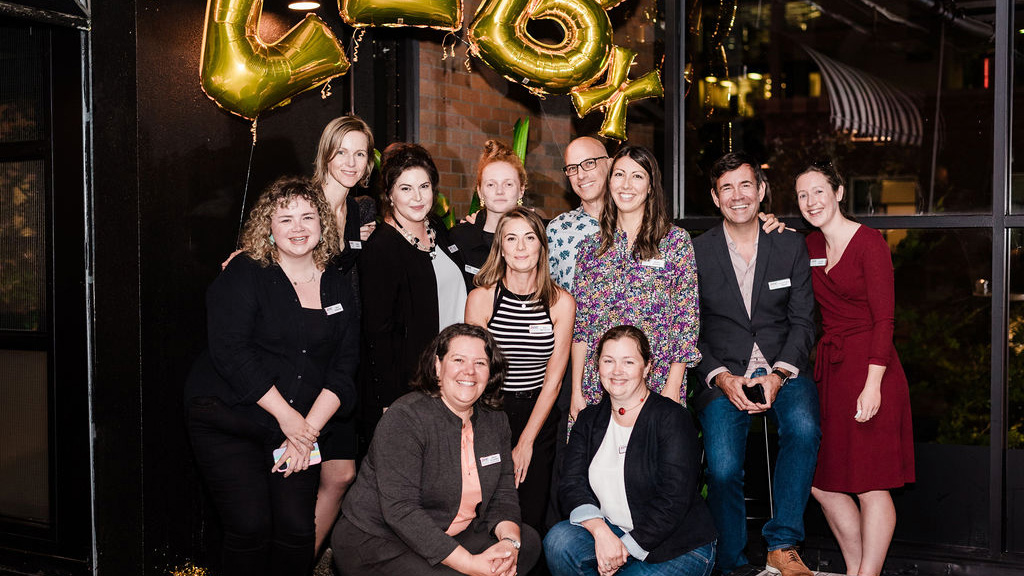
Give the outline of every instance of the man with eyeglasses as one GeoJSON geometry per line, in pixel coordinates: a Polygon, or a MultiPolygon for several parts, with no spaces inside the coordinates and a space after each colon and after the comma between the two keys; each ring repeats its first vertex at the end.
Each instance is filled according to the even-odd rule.
{"type": "Polygon", "coordinates": [[[564,213],[553,219],[546,228],[549,246],[549,265],[552,277],[560,286],[571,292],[572,287],[578,246],[583,239],[598,232],[600,215],[611,161],[602,142],[592,137],[584,136],[571,141],[565,151],[563,171],[566,175],[574,192],[581,199],[581,205],[577,208],[564,213]]]}

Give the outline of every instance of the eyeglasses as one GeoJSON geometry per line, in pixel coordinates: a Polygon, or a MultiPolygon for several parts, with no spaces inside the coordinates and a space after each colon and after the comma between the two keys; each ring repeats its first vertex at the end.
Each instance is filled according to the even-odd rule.
{"type": "Polygon", "coordinates": [[[608,158],[608,156],[602,156],[600,157],[586,159],[577,164],[570,164],[563,167],[563,172],[569,177],[576,175],[581,167],[585,171],[591,171],[595,169],[597,165],[597,161],[599,160],[608,158]]]}

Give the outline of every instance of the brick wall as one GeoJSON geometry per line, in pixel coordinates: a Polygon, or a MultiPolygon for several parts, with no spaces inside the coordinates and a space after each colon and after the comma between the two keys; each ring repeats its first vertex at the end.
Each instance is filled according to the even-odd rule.
{"type": "Polygon", "coordinates": [[[549,218],[571,207],[567,181],[561,171],[563,147],[574,137],[572,121],[575,115],[567,96],[550,96],[542,101],[519,86],[507,81],[478,59],[472,57],[469,62],[472,71],[467,70],[464,45],[459,47],[454,58],[443,59],[441,43],[422,41],[420,47],[420,118],[419,142],[431,152],[441,174],[440,190],[452,204],[456,217],[466,215],[474,190],[477,162],[485,140],[496,138],[511,145],[516,119],[530,118],[530,129],[526,161],[529,183],[525,203],[536,208],[549,218]]]}

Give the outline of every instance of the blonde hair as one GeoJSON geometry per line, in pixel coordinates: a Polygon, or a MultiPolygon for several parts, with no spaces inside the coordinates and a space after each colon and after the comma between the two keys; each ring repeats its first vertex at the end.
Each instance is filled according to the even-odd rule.
{"type": "Polygon", "coordinates": [[[367,123],[357,116],[341,116],[329,122],[322,132],[318,146],[313,183],[317,188],[323,188],[326,181],[329,163],[340,147],[345,136],[352,132],[361,132],[367,137],[367,165],[366,172],[360,183],[363,187],[369,186],[369,179],[374,166],[373,156],[374,144],[373,135],[367,123]]]}
{"type": "Polygon", "coordinates": [[[482,183],[482,176],[484,168],[490,164],[496,162],[504,162],[509,164],[515,169],[520,180],[521,187],[525,191],[528,186],[528,176],[522,161],[519,157],[508,145],[501,141],[492,139],[485,142],[482,153],[479,158],[477,165],[477,171],[475,188],[478,190],[482,183]]]}
{"type": "Polygon", "coordinates": [[[339,244],[339,235],[333,219],[333,214],[320,188],[314,187],[308,179],[295,177],[282,177],[270,185],[261,195],[252,209],[243,231],[242,240],[242,250],[264,267],[277,262],[277,247],[270,241],[272,217],[277,209],[286,207],[299,198],[304,199],[318,212],[321,228],[321,237],[313,252],[313,258],[318,267],[323,268],[337,252],[339,244]]]}
{"type": "Polygon", "coordinates": [[[488,258],[474,278],[474,284],[478,287],[491,288],[506,277],[507,266],[502,249],[504,230],[506,225],[514,219],[525,220],[540,242],[540,248],[537,265],[536,285],[534,295],[546,308],[550,308],[557,300],[560,294],[558,286],[551,277],[548,265],[549,250],[543,221],[530,209],[523,207],[516,207],[502,215],[497,225],[488,258]]]}

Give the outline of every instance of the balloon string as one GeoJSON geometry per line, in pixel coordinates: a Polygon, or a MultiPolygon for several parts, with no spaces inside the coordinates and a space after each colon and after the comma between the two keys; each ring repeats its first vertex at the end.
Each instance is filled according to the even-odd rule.
{"type": "Polygon", "coordinates": [[[256,126],[256,120],[253,121],[253,134],[254,136],[250,152],[243,192],[239,222],[238,228],[238,232],[236,236],[236,248],[238,247],[241,239],[243,222],[245,213],[247,194],[253,161],[254,153],[256,146],[255,132],[256,126]]]}
{"type": "Polygon", "coordinates": [[[364,28],[360,28],[354,33],[352,40],[352,54],[351,61],[354,65],[354,63],[358,62],[358,52],[361,41],[366,29],[364,28]]]}
{"type": "Polygon", "coordinates": [[[458,42],[458,39],[454,32],[448,32],[444,37],[441,44],[442,50],[442,62],[449,58],[447,42],[450,36],[452,38],[451,49],[451,53],[450,57],[454,59],[456,56],[455,52],[455,48],[458,42]]]}
{"type": "Polygon", "coordinates": [[[321,98],[325,100],[332,95],[330,86],[332,78],[327,80],[324,84],[321,90],[321,98]]]}

